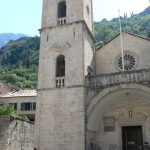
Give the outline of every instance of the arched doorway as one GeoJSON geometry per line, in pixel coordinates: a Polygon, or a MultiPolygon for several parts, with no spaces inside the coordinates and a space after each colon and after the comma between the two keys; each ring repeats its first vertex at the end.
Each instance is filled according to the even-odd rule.
{"type": "Polygon", "coordinates": [[[87,145],[91,143],[95,143],[99,145],[102,150],[120,149],[127,150],[138,150],[142,146],[143,142],[150,142],[150,89],[144,86],[135,84],[130,84],[126,85],[123,85],[111,87],[104,90],[99,93],[91,102],[87,109],[87,132],[86,136],[87,140],[87,145]],[[125,135],[131,133],[131,130],[133,135],[129,135],[128,137],[125,135]],[[127,138],[129,137],[134,137],[132,138],[127,138]]]}

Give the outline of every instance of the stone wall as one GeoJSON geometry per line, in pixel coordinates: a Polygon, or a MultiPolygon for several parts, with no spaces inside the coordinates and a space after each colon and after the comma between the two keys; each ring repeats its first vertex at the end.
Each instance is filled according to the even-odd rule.
{"type": "Polygon", "coordinates": [[[33,126],[34,128],[33,124],[23,121],[15,120],[12,122],[11,123],[9,127],[9,133],[8,146],[8,150],[21,150],[19,149],[28,150],[33,150],[33,126]]]}
{"type": "Polygon", "coordinates": [[[71,89],[64,88],[56,90],[49,90],[39,91],[39,97],[40,105],[37,106],[37,113],[35,125],[35,147],[39,150],[84,150],[85,136],[84,137],[85,132],[84,115],[84,109],[83,94],[84,90],[81,86],[80,88],[69,88],[71,89]]]}
{"type": "Polygon", "coordinates": [[[0,118],[0,150],[6,150],[7,148],[8,135],[8,131],[10,122],[10,117],[2,116],[0,118]]]}
{"type": "Polygon", "coordinates": [[[0,150],[33,150],[33,137],[34,125],[28,122],[23,121],[19,120],[14,120],[12,121],[10,117],[6,116],[2,116],[1,118],[0,116],[0,150]]]}

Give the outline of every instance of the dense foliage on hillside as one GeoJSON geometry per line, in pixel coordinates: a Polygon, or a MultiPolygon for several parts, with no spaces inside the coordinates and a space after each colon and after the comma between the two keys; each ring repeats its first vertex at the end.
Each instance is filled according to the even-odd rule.
{"type": "Polygon", "coordinates": [[[9,84],[17,86],[23,89],[29,88],[32,89],[36,88],[37,82],[37,75],[38,65],[39,45],[39,37],[32,37],[34,38],[29,37],[25,37],[15,41],[10,41],[7,45],[3,46],[0,50],[0,80],[2,80],[9,84]]]}
{"type": "MultiPolygon", "coordinates": [[[[123,18],[122,16],[121,18],[121,23],[123,32],[124,31],[129,32],[143,36],[147,38],[150,38],[150,7],[148,7],[142,12],[136,15],[132,14],[131,13],[131,17],[127,17],[126,13],[123,18]]],[[[106,21],[108,20],[104,19],[100,22],[95,22],[95,36],[98,42],[97,45],[97,47],[101,46],[105,43],[107,42],[119,33],[120,28],[119,27],[119,18],[114,18],[110,21],[106,21]]]]}
{"type": "Polygon", "coordinates": [[[11,41],[6,45],[0,49],[0,61],[2,66],[11,67],[22,66],[28,68],[33,67],[38,65],[38,61],[39,47],[39,37],[23,37],[16,41],[11,41]]]}
{"type": "MultiPolygon", "coordinates": [[[[2,80],[9,84],[17,86],[21,88],[26,89],[27,88],[32,89],[36,88],[37,82],[38,59],[39,51],[39,37],[24,37],[20,39],[15,41],[11,41],[6,45],[1,48],[0,49],[0,80],[2,80]]],[[[149,7],[141,13],[136,15],[132,14],[130,18],[127,17],[127,15],[121,18],[122,27],[123,31],[131,32],[145,37],[150,38],[150,7],[149,7]]],[[[108,20],[104,19],[100,22],[96,22],[94,23],[95,31],[95,36],[98,42],[97,42],[96,46],[99,47],[101,46],[110,40],[119,33],[119,23],[118,18],[114,18],[110,21],[106,21],[108,20]]]]}

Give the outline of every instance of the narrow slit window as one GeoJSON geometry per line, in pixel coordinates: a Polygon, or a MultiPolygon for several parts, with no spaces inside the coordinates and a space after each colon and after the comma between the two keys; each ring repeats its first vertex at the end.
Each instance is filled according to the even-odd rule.
{"type": "Polygon", "coordinates": [[[61,77],[65,76],[65,56],[61,55],[57,57],[56,64],[56,77],[61,77]]]}
{"type": "Polygon", "coordinates": [[[66,17],[66,1],[63,1],[59,3],[58,6],[58,18],[66,17]]]}

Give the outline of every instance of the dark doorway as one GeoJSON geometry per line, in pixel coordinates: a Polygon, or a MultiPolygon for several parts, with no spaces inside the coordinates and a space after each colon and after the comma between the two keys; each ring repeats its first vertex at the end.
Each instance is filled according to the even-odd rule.
{"type": "Polygon", "coordinates": [[[142,130],[142,126],[125,126],[127,127],[122,127],[122,136],[123,146],[123,150],[140,150],[140,148],[143,144],[143,139],[142,130]]]}

